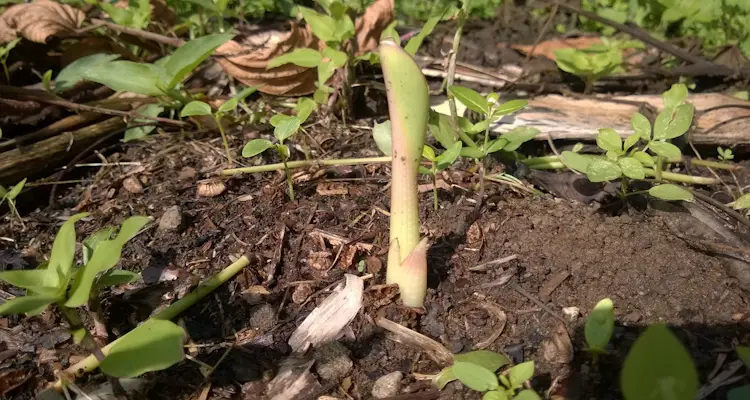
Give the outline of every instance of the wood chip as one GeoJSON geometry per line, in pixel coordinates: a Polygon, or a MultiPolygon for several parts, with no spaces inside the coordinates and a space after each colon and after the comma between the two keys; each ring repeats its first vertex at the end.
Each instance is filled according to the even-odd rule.
{"type": "Polygon", "coordinates": [[[567,270],[563,271],[560,271],[554,274],[549,278],[546,281],[539,290],[539,297],[542,302],[547,303],[550,299],[551,294],[571,275],[567,270]]]}
{"type": "Polygon", "coordinates": [[[426,354],[433,360],[441,366],[453,365],[454,359],[453,354],[441,344],[434,340],[428,337],[397,323],[381,317],[375,321],[378,326],[388,331],[387,338],[422,351],[426,354]]]}

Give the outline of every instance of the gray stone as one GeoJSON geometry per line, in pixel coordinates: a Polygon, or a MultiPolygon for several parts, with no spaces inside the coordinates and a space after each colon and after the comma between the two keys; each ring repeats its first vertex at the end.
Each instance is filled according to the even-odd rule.
{"type": "Polygon", "coordinates": [[[267,303],[263,303],[254,307],[250,310],[249,325],[253,328],[263,332],[271,329],[276,324],[276,312],[273,306],[267,303]]]}
{"type": "Polygon", "coordinates": [[[403,373],[400,371],[396,371],[378,378],[374,384],[371,393],[374,398],[380,399],[394,396],[398,394],[402,385],[403,373]]]}
{"type": "Polygon", "coordinates": [[[315,368],[318,375],[325,381],[338,381],[347,376],[353,367],[353,362],[349,356],[349,350],[337,341],[333,341],[325,344],[315,350],[314,357],[316,361],[315,368]]]}
{"type": "Polygon", "coordinates": [[[159,221],[158,229],[164,231],[173,231],[178,229],[182,226],[183,219],[180,207],[176,205],[167,209],[161,217],[159,221]]]}

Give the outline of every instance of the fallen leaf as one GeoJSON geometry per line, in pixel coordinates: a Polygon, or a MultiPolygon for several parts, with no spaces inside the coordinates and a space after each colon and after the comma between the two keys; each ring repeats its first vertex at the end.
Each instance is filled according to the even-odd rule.
{"type": "Polygon", "coordinates": [[[32,3],[15,4],[7,9],[0,17],[0,44],[9,42],[20,36],[33,42],[44,43],[52,36],[63,37],[73,35],[82,24],[86,15],[81,11],[69,5],[57,3],[49,0],[37,0],[32,3]]]}

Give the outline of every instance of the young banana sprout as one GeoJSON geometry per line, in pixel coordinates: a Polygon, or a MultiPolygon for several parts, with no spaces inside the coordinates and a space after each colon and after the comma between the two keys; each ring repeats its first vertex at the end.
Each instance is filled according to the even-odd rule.
{"type": "Polygon", "coordinates": [[[391,39],[385,39],[380,42],[379,52],[386,88],[391,126],[392,144],[392,171],[390,225],[390,245],[388,257],[386,282],[398,284],[403,304],[410,307],[422,307],[426,293],[427,279],[427,251],[429,247],[427,238],[420,239],[420,225],[418,203],[418,172],[423,150],[429,114],[429,91],[425,77],[412,57],[391,39]]]}

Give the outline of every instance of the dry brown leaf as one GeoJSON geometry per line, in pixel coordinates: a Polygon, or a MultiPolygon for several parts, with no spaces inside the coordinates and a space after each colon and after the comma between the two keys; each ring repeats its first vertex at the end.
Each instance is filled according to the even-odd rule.
{"type": "Polygon", "coordinates": [[[565,48],[584,49],[596,44],[601,44],[602,42],[599,37],[585,37],[581,37],[566,39],[554,39],[542,42],[535,47],[532,45],[511,45],[511,48],[518,50],[525,54],[529,54],[533,50],[532,56],[542,56],[555,61],[555,51],[561,49],[565,48]]]}
{"type": "Polygon", "coordinates": [[[0,16],[0,43],[6,43],[20,36],[33,42],[44,43],[52,36],[63,37],[73,35],[83,22],[86,15],[81,11],[65,4],[61,4],[48,0],[37,0],[32,3],[17,4],[10,7],[0,16]]]}
{"type": "MultiPolygon", "coordinates": [[[[300,25],[294,21],[290,21],[288,30],[273,29],[244,32],[235,39],[220,46],[215,53],[218,61],[228,74],[248,86],[264,85],[258,91],[268,94],[291,96],[301,96],[313,93],[316,88],[317,72],[316,68],[306,68],[288,64],[266,70],[269,60],[299,48],[312,48],[320,51],[326,45],[314,37],[309,27],[300,25]]],[[[376,49],[382,30],[394,19],[394,0],[378,0],[367,8],[363,15],[355,21],[355,27],[358,47],[356,54],[362,54],[376,49]]]]}

